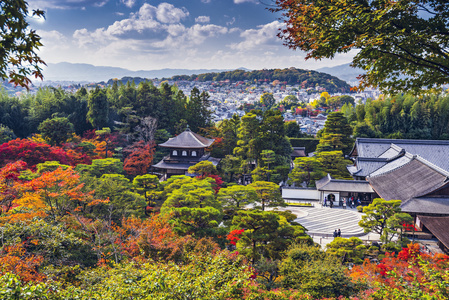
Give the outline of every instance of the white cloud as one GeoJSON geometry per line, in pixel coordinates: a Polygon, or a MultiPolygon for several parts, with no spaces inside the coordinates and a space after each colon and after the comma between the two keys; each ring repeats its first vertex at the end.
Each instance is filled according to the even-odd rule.
{"type": "Polygon", "coordinates": [[[184,30],[180,30],[180,27],[176,32],[169,28],[170,35],[168,35],[166,39],[152,44],[154,47],[161,48],[165,48],[169,51],[181,48],[185,49],[202,44],[206,39],[216,37],[228,33],[228,28],[220,26],[211,24],[205,25],[196,24],[189,28],[184,28],[184,30]]]}
{"type": "Polygon", "coordinates": [[[133,7],[136,2],[136,0],[120,0],[120,2],[124,4],[126,6],[130,8],[133,7]]]}
{"type": "Polygon", "coordinates": [[[42,9],[42,10],[51,8],[56,9],[66,9],[79,8],[81,9],[87,6],[92,6],[101,7],[110,1],[108,0],[28,0],[28,3],[31,9],[42,9]]]}
{"type": "Polygon", "coordinates": [[[201,2],[208,4],[206,3],[211,3],[211,0],[201,0],[201,2]]]}
{"type": "Polygon", "coordinates": [[[226,22],[226,25],[229,26],[234,24],[236,20],[235,17],[232,17],[231,20],[226,22]]]}
{"type": "MultiPolygon", "coordinates": [[[[179,8],[175,7],[171,4],[163,3],[156,7],[145,2],[136,13],[131,13],[129,17],[115,22],[111,26],[90,30],[84,28],[76,30],[73,34],[73,40],[77,42],[78,47],[98,51],[103,48],[114,47],[119,47],[114,44],[120,41],[124,44],[133,43],[142,47],[140,51],[159,51],[164,50],[168,52],[174,52],[180,49],[185,50],[204,43],[206,39],[215,37],[226,34],[230,32],[229,28],[211,24],[195,24],[190,27],[186,27],[180,22],[189,16],[189,12],[184,8],[179,8]]],[[[201,16],[198,21],[208,22],[210,17],[201,16]]]]}
{"type": "Polygon", "coordinates": [[[242,51],[246,51],[257,48],[261,50],[261,46],[268,47],[277,46],[281,44],[277,35],[278,31],[284,24],[278,21],[274,21],[264,25],[259,25],[257,29],[250,29],[243,31],[240,35],[244,40],[243,42],[230,44],[229,47],[234,50],[242,51]]]}
{"type": "Polygon", "coordinates": [[[200,23],[209,23],[210,21],[210,17],[208,16],[200,16],[196,18],[195,17],[195,22],[200,23]]]}
{"type": "Polygon", "coordinates": [[[176,8],[171,4],[163,2],[157,7],[151,5],[147,3],[143,4],[139,10],[136,17],[136,15],[133,16],[141,19],[155,19],[162,23],[177,23],[189,16],[189,12],[184,8],[176,8]]]}
{"type": "Polygon", "coordinates": [[[158,7],[156,12],[156,16],[159,21],[163,23],[177,23],[186,18],[189,14],[189,12],[184,8],[175,8],[172,4],[166,3],[161,3],[158,7]]]}
{"type": "Polygon", "coordinates": [[[247,2],[252,3],[259,3],[259,0],[234,0],[235,5],[236,4],[239,4],[247,2]]]}

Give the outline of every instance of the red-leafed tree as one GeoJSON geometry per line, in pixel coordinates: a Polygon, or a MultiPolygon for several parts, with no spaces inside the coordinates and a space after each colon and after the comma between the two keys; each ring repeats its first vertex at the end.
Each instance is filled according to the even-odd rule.
{"type": "Polygon", "coordinates": [[[130,175],[143,175],[147,173],[151,165],[153,158],[155,150],[155,146],[154,142],[150,143],[146,143],[143,141],[138,141],[123,151],[130,154],[126,158],[124,162],[124,170],[130,175]]]}
{"type": "Polygon", "coordinates": [[[396,257],[394,253],[387,253],[380,263],[372,263],[367,259],[362,266],[354,266],[351,270],[350,275],[354,281],[360,281],[365,283],[374,288],[361,293],[361,299],[410,299],[409,296],[414,294],[416,299],[447,299],[448,295],[447,286],[449,279],[447,272],[449,265],[449,256],[441,254],[437,254],[433,255],[422,252],[419,244],[409,244],[407,247],[402,249],[396,257]]]}
{"type": "Polygon", "coordinates": [[[229,240],[230,244],[234,245],[234,247],[239,239],[240,241],[240,237],[244,231],[244,229],[235,229],[237,230],[232,230],[227,236],[227,240],[229,240]]]}
{"type": "Polygon", "coordinates": [[[78,160],[84,161],[82,155],[77,158],[67,153],[63,148],[57,147],[53,147],[47,144],[25,139],[16,139],[0,145],[0,166],[5,166],[6,164],[14,162],[18,160],[22,160],[26,162],[29,168],[34,169],[35,165],[48,161],[58,161],[62,164],[71,165],[75,165],[78,160]]]}
{"type": "Polygon", "coordinates": [[[26,163],[22,161],[16,161],[16,162],[8,164],[4,167],[0,169],[0,213],[4,211],[6,212],[10,210],[13,204],[14,199],[16,199],[20,192],[20,183],[18,185],[20,172],[26,169],[26,163]]]}

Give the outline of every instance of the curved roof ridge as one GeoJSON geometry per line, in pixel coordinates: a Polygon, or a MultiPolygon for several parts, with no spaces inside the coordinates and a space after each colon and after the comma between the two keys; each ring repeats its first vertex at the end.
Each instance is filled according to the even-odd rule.
{"type": "Polygon", "coordinates": [[[187,129],[181,133],[173,138],[169,138],[166,142],[158,145],[162,147],[183,148],[204,148],[209,147],[216,140],[207,138],[193,132],[189,129],[187,129]]]}
{"type": "Polygon", "coordinates": [[[389,143],[416,144],[444,144],[449,145],[449,140],[429,140],[409,139],[389,139],[369,138],[358,138],[357,137],[356,142],[362,142],[383,143],[389,143]]]}
{"type": "Polygon", "coordinates": [[[372,176],[368,176],[369,178],[373,178],[387,174],[391,173],[392,172],[409,164],[415,160],[416,160],[424,164],[430,168],[445,176],[449,178],[449,172],[441,168],[430,162],[424,158],[418,155],[414,155],[407,152],[403,155],[410,159],[410,161],[403,164],[385,172],[377,175],[372,176]]]}
{"type": "Polygon", "coordinates": [[[381,158],[382,154],[383,155],[391,149],[392,149],[399,152],[403,149],[402,148],[392,143],[391,143],[389,148],[388,148],[379,155],[378,154],[377,158],[381,158]]]}
{"type": "Polygon", "coordinates": [[[187,133],[193,136],[194,139],[201,144],[205,144],[199,140],[195,133],[193,133],[188,127],[188,131],[186,130],[187,133]]]}
{"type": "Polygon", "coordinates": [[[419,155],[414,155],[415,158],[419,161],[425,164],[431,168],[445,176],[449,177],[449,172],[434,164],[424,158],[419,155]]]}
{"type": "Polygon", "coordinates": [[[380,174],[372,176],[367,176],[367,178],[374,178],[380,176],[384,176],[382,175],[388,174],[407,165],[411,163],[414,159],[415,161],[416,156],[414,154],[409,161],[392,169],[380,174]]]}

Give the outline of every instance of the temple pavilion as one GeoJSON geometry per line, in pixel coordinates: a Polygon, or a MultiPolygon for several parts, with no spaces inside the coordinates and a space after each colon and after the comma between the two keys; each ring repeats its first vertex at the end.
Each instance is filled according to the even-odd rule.
{"type": "Polygon", "coordinates": [[[165,180],[171,176],[176,175],[193,175],[188,173],[188,168],[198,163],[198,162],[207,160],[212,162],[215,166],[219,163],[220,159],[211,157],[209,153],[206,152],[206,148],[210,147],[214,143],[214,139],[210,139],[193,132],[188,127],[184,132],[174,137],[159,145],[161,147],[168,148],[170,151],[169,155],[165,156],[162,160],[152,167],[159,169],[163,175],[161,179],[165,180]]]}

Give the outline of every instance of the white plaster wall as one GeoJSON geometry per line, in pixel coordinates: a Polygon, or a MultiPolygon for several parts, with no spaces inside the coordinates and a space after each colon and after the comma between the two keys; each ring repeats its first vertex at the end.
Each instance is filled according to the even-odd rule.
{"type": "Polygon", "coordinates": [[[319,201],[320,199],[320,193],[318,190],[306,189],[294,189],[282,188],[282,196],[285,200],[285,198],[291,199],[295,199],[302,200],[300,199],[309,200],[314,200],[319,201]]]}

